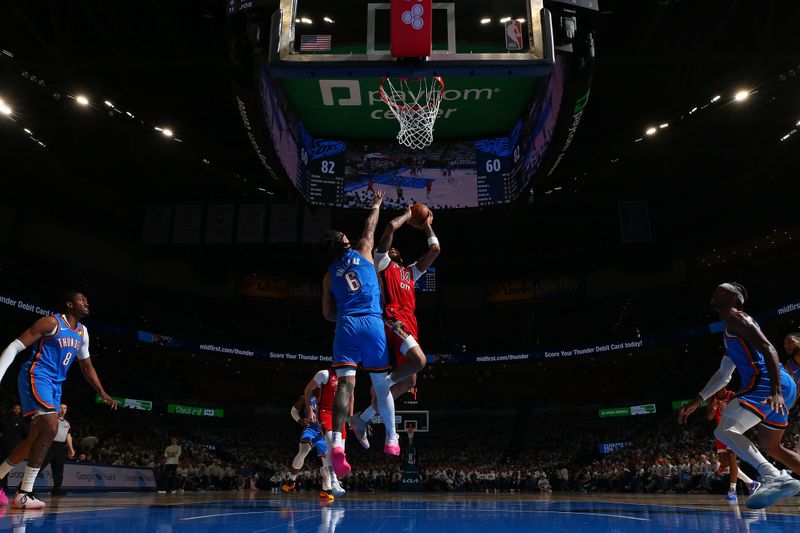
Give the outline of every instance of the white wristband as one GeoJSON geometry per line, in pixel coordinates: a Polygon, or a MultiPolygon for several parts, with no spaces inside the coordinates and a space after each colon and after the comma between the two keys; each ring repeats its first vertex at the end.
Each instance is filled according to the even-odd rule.
{"type": "Polygon", "coordinates": [[[291,416],[294,420],[295,422],[299,422],[300,420],[300,414],[296,407],[292,407],[291,412],[291,416]]]}
{"type": "Polygon", "coordinates": [[[427,240],[429,247],[435,245],[433,244],[439,245],[439,241],[437,237],[435,235],[431,235],[427,240]]]}
{"type": "Polygon", "coordinates": [[[380,204],[376,204],[378,205],[374,205],[370,208],[373,209],[380,209],[380,204]]]}

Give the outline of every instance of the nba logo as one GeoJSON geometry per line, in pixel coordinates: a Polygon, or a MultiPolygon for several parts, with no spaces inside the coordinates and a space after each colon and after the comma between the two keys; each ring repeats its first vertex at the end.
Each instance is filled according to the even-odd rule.
{"type": "Polygon", "coordinates": [[[511,51],[522,50],[523,48],[522,26],[520,22],[516,20],[510,20],[505,23],[505,38],[507,50],[511,51]]]}

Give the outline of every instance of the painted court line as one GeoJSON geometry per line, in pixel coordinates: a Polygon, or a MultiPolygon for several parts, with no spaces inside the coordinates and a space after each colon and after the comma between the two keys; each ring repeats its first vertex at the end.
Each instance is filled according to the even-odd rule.
{"type": "MultiPolygon", "coordinates": [[[[183,518],[179,519],[182,521],[188,521],[219,517],[226,516],[249,515],[265,514],[274,513],[280,513],[286,511],[282,509],[276,509],[274,510],[253,511],[247,512],[219,513],[183,518]]],[[[310,510],[306,511],[300,510],[296,510],[297,513],[304,512],[313,512],[310,510]]]]}

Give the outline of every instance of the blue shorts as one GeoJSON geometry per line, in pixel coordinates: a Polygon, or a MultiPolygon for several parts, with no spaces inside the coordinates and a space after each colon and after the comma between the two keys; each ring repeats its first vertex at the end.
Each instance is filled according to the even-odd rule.
{"type": "Polygon", "coordinates": [[[50,377],[37,372],[30,373],[28,365],[24,365],[21,369],[18,375],[18,386],[22,411],[23,416],[30,416],[39,413],[58,413],[61,399],[61,383],[53,381],[50,377]]]}
{"type": "Polygon", "coordinates": [[[365,371],[372,372],[382,372],[391,369],[383,319],[380,315],[365,315],[363,316],[345,316],[338,318],[336,328],[333,347],[333,368],[357,367],[360,363],[365,371]]]}
{"type": "Polygon", "coordinates": [[[763,403],[770,394],[771,390],[769,379],[768,377],[762,377],[754,389],[737,398],[742,406],[742,407],[754,413],[762,420],[762,424],[774,429],[785,429],[788,425],[788,412],[795,404],[797,397],[797,386],[791,375],[785,370],[781,368],[781,385],[783,397],[787,408],[787,413],[783,414],[779,414],[771,409],[767,405],[763,403]]]}
{"type": "Polygon", "coordinates": [[[319,425],[315,423],[311,423],[301,434],[300,441],[311,445],[316,448],[317,454],[321,457],[327,455],[327,444],[320,430],[319,425]]]}

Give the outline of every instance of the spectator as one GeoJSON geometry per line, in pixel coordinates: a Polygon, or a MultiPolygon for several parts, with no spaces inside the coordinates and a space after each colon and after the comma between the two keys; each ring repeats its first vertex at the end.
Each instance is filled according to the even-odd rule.
{"type": "Polygon", "coordinates": [[[178,444],[177,437],[171,437],[170,441],[170,445],[166,447],[164,454],[165,460],[166,490],[168,494],[172,494],[176,492],[177,488],[177,471],[179,464],[182,451],[181,447],[178,444]]]}

